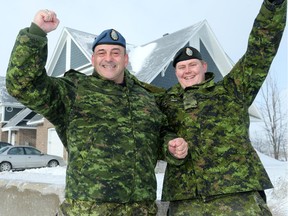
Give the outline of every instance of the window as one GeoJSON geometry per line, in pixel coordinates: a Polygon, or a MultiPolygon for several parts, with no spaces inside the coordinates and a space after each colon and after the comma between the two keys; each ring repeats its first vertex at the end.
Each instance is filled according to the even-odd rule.
{"type": "Polygon", "coordinates": [[[21,147],[14,147],[16,148],[11,148],[8,153],[10,155],[24,155],[24,149],[21,147]]]}
{"type": "Polygon", "coordinates": [[[25,151],[27,155],[39,155],[42,153],[38,150],[33,148],[27,147],[25,147],[25,151]]]}

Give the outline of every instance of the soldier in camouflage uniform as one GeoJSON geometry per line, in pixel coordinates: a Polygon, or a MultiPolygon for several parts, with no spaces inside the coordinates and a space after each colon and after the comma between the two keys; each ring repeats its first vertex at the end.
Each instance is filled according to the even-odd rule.
{"type": "MultiPolygon", "coordinates": [[[[155,203],[157,184],[154,169],[157,162],[158,152],[161,148],[160,129],[168,122],[165,116],[156,105],[155,96],[143,87],[152,87],[140,82],[125,69],[128,63],[128,58],[125,39],[119,32],[109,29],[100,34],[93,43],[92,64],[95,70],[92,75],[85,75],[71,69],[62,78],[49,77],[46,73],[45,66],[47,58],[47,33],[56,29],[59,23],[55,11],[41,10],[36,15],[30,27],[20,30],[10,58],[6,79],[6,85],[8,92],[26,106],[47,118],[55,127],[62,142],[68,153],[68,163],[66,181],[65,200],[61,206],[58,215],[75,216],[103,216],[107,215],[120,216],[141,216],[156,215],[157,207],[155,203]]],[[[186,157],[188,145],[185,151],[183,141],[174,157],[181,158],[186,157]]]]}
{"type": "Polygon", "coordinates": [[[179,83],[168,90],[161,100],[161,109],[168,117],[169,125],[177,134],[188,142],[189,152],[184,164],[177,166],[168,164],[165,175],[162,196],[162,200],[170,202],[168,215],[177,216],[244,215],[272,215],[265,202],[264,190],[273,187],[271,182],[257,154],[250,143],[249,136],[249,117],[248,110],[256,96],[267,75],[269,68],[278,48],[284,29],[286,21],[287,0],[264,0],[251,32],[249,39],[247,51],[223,80],[217,83],[213,82],[213,73],[207,72],[207,63],[203,60],[201,55],[195,48],[188,46],[181,49],[176,53],[173,62],[179,83]]]}

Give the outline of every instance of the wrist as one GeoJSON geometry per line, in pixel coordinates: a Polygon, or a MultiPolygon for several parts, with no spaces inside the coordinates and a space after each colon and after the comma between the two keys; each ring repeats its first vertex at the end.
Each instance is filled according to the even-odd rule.
{"type": "Polygon", "coordinates": [[[42,30],[38,25],[33,22],[32,22],[29,29],[29,33],[40,36],[44,37],[48,34],[42,30]]]}

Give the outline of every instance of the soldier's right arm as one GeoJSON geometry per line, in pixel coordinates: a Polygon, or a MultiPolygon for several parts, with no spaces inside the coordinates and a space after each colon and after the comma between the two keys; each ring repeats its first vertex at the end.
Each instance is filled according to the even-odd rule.
{"type": "Polygon", "coordinates": [[[34,23],[46,33],[48,33],[56,29],[58,26],[60,22],[58,18],[57,17],[56,13],[53,11],[49,10],[45,9],[47,10],[41,10],[37,12],[34,18],[33,23],[34,23]]]}
{"type": "MultiPolygon", "coordinates": [[[[45,67],[47,59],[47,33],[56,27],[54,24],[47,28],[47,23],[42,25],[46,26],[46,30],[37,25],[34,21],[30,27],[20,30],[11,54],[6,76],[6,86],[8,93],[24,105],[38,113],[43,115],[47,118],[54,124],[54,119],[60,121],[59,117],[69,112],[69,95],[73,86],[69,80],[62,78],[49,77],[46,73],[45,67]],[[58,115],[58,119],[54,117],[58,115]]],[[[42,16],[41,13],[37,12],[38,16],[42,16]]]]}

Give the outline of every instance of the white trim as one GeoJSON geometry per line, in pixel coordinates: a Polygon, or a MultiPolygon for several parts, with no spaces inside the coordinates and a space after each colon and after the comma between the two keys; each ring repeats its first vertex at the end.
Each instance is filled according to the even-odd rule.
{"type": "Polygon", "coordinates": [[[71,37],[69,37],[71,36],[67,37],[66,44],[66,51],[65,49],[66,54],[66,58],[65,71],[69,71],[67,70],[71,69],[71,51],[72,53],[71,48],[71,37]]]}

